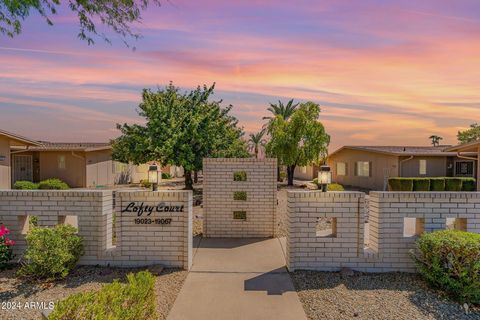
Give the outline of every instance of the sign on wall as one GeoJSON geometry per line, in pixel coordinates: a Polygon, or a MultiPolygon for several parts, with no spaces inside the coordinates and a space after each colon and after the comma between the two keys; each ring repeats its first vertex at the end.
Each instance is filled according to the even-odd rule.
{"type": "Polygon", "coordinates": [[[152,225],[159,224],[171,224],[173,219],[169,217],[165,217],[165,213],[169,216],[169,213],[177,212],[184,212],[184,205],[180,203],[164,202],[159,202],[158,204],[152,205],[147,204],[144,202],[139,202],[131,201],[127,205],[121,209],[121,213],[131,213],[135,224],[148,224],[146,225],[154,224],[152,225]]]}

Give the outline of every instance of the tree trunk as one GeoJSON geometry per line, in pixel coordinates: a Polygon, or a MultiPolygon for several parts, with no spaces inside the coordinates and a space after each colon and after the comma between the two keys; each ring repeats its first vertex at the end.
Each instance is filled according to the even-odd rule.
{"type": "Polygon", "coordinates": [[[289,165],[291,166],[287,166],[287,170],[288,186],[293,186],[294,173],[295,169],[296,166],[294,165],[289,165]]]}
{"type": "Polygon", "coordinates": [[[281,170],[280,166],[277,166],[277,182],[282,182],[281,174],[281,170]]]}
{"type": "Polygon", "coordinates": [[[185,177],[185,189],[188,190],[193,190],[193,186],[192,173],[191,171],[185,171],[184,175],[185,177]]]}
{"type": "Polygon", "coordinates": [[[198,183],[198,171],[194,171],[194,178],[193,179],[194,183],[198,183]]]}
{"type": "Polygon", "coordinates": [[[255,158],[258,159],[258,153],[259,151],[257,146],[255,146],[255,158]]]}

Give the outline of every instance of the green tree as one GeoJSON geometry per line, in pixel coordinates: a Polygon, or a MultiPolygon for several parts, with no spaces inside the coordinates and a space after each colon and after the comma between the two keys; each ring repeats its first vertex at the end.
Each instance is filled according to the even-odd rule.
{"type": "Polygon", "coordinates": [[[286,105],[281,101],[279,100],[277,104],[274,104],[270,103],[270,107],[267,110],[271,112],[273,116],[263,117],[263,120],[269,120],[270,123],[277,115],[281,115],[285,120],[288,120],[292,115],[298,106],[298,102],[294,104],[294,100],[292,99],[288,101],[286,105]]]}
{"type": "Polygon", "coordinates": [[[164,165],[170,165],[183,166],[185,173],[185,189],[193,189],[192,172],[201,170],[203,158],[208,157],[249,157],[246,144],[242,138],[243,130],[237,126],[238,120],[229,114],[232,107],[222,108],[221,101],[208,101],[214,90],[214,84],[210,87],[198,87],[189,93],[181,93],[178,88],[170,84],[163,89],[159,89],[155,92],[144,88],[142,96],[143,100],[139,107],[139,115],[145,118],[145,125],[135,124],[131,125],[125,124],[116,126],[121,130],[122,135],[113,141],[113,158],[118,161],[139,164],[151,161],[157,161],[164,165]]]}
{"type": "MultiPolygon", "coordinates": [[[[274,119],[278,116],[282,116],[286,121],[290,118],[298,106],[298,102],[294,104],[294,100],[292,99],[285,104],[279,100],[277,104],[270,103],[270,107],[267,109],[273,116],[262,117],[263,120],[268,120],[265,127],[270,135],[271,131],[271,125],[274,119]]],[[[278,159],[277,174],[277,181],[281,181],[280,172],[280,159],[278,159]]]]}
{"type": "Polygon", "coordinates": [[[428,138],[431,139],[432,142],[431,142],[434,147],[438,146],[441,140],[443,140],[443,138],[439,136],[435,135],[433,135],[428,138]]]}
{"type": "Polygon", "coordinates": [[[259,151],[260,147],[264,146],[266,142],[263,138],[265,133],[264,129],[257,133],[251,134],[250,133],[248,143],[250,150],[254,152],[256,158],[258,158],[259,151]]]}
{"type": "Polygon", "coordinates": [[[469,129],[462,131],[458,131],[457,138],[460,143],[463,144],[475,141],[480,140],[480,126],[476,123],[472,123],[474,124],[471,124],[469,129]]]}
{"type": "Polygon", "coordinates": [[[320,108],[318,104],[311,102],[307,102],[300,105],[291,116],[289,120],[285,120],[282,115],[277,115],[272,121],[270,125],[270,130],[271,140],[266,144],[267,154],[276,156],[279,160],[281,164],[287,166],[288,185],[293,185],[293,178],[296,166],[305,166],[314,163],[319,163],[321,159],[325,158],[327,154],[330,137],[326,132],[323,125],[319,120],[320,108]]]}
{"type": "Polygon", "coordinates": [[[59,7],[63,4],[68,5],[68,9],[77,15],[80,30],[77,36],[82,40],[87,41],[88,44],[94,44],[93,37],[97,36],[109,43],[110,41],[105,34],[98,30],[97,26],[99,22],[109,28],[122,37],[124,43],[128,45],[126,38],[132,38],[136,39],[141,37],[130,28],[133,23],[141,21],[141,11],[146,9],[150,3],[160,6],[160,0],[141,0],[137,1],[125,0],[107,0],[103,1],[95,0],[91,1],[75,0],[70,0],[63,2],[59,0],[0,0],[0,33],[12,37],[19,35],[22,31],[22,24],[29,16],[32,12],[36,12],[42,16],[48,25],[54,25],[50,17],[57,14],[59,7]]]}

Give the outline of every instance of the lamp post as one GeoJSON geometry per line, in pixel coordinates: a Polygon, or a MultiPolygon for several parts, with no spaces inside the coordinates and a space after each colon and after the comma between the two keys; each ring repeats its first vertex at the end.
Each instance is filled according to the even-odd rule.
{"type": "Polygon", "coordinates": [[[152,191],[157,191],[158,189],[158,169],[157,165],[151,165],[149,166],[148,175],[148,179],[152,186],[152,191]]]}
{"type": "Polygon", "coordinates": [[[328,184],[331,184],[332,179],[332,175],[330,167],[327,165],[321,165],[318,174],[318,182],[321,186],[321,188],[322,192],[326,192],[328,184]]]}

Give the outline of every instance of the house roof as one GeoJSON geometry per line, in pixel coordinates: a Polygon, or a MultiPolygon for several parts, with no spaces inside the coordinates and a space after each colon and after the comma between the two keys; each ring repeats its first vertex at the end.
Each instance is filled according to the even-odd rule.
{"type": "Polygon", "coordinates": [[[476,141],[475,141],[468,143],[459,145],[448,148],[447,149],[446,151],[455,152],[478,152],[479,149],[480,151],[480,140],[476,141]]]}
{"type": "Polygon", "coordinates": [[[5,131],[0,129],[0,136],[4,136],[18,143],[23,146],[27,145],[28,146],[36,146],[40,145],[40,142],[12,133],[5,131]]]}
{"type": "Polygon", "coordinates": [[[454,156],[458,153],[454,152],[445,151],[452,147],[449,145],[444,145],[435,147],[431,146],[345,146],[337,150],[329,155],[331,156],[345,149],[356,150],[383,154],[397,156],[454,156]]]}
{"type": "Polygon", "coordinates": [[[32,151],[86,151],[84,152],[95,151],[106,150],[111,149],[111,143],[81,143],[59,142],[48,142],[40,141],[40,146],[31,147],[27,150],[32,151]]]}

